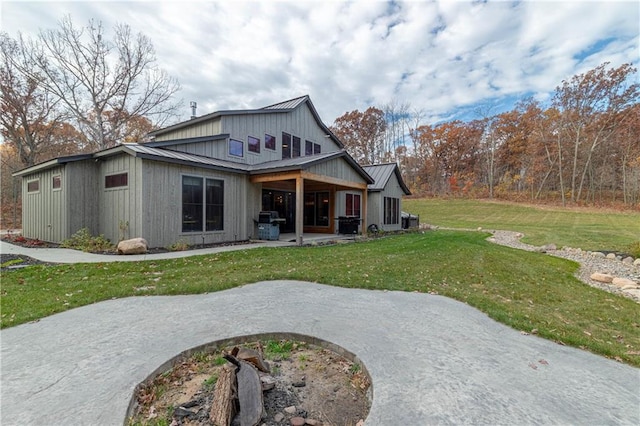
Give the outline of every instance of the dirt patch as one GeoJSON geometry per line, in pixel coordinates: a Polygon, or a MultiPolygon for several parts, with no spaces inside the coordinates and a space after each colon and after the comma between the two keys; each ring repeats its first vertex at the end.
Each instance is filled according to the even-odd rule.
{"type": "MultiPolygon", "coordinates": [[[[293,417],[303,417],[309,425],[356,425],[367,417],[370,406],[370,383],[368,375],[362,366],[328,349],[309,343],[291,340],[268,340],[240,345],[255,350],[262,350],[271,370],[265,381],[275,384],[273,388],[263,392],[265,413],[260,424],[265,426],[280,425],[290,425],[293,417]]],[[[215,385],[220,370],[227,362],[221,355],[231,352],[233,345],[214,352],[197,352],[177,363],[171,368],[157,375],[153,380],[137,389],[135,396],[135,404],[128,421],[128,425],[155,425],[160,424],[193,426],[212,425],[209,419],[215,385]]],[[[236,418],[232,425],[239,424],[236,418]]]]}

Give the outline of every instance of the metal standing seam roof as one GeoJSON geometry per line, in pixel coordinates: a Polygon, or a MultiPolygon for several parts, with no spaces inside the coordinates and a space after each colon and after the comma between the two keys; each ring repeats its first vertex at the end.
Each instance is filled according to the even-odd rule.
{"type": "Polygon", "coordinates": [[[288,110],[297,108],[301,104],[309,100],[309,96],[305,95],[298,98],[293,99],[285,101],[271,105],[261,108],[261,109],[266,110],[279,110],[283,109],[288,110]]]}
{"type": "Polygon", "coordinates": [[[132,152],[137,156],[149,159],[154,159],[187,164],[195,164],[209,167],[219,169],[238,172],[248,172],[250,167],[248,164],[216,159],[214,158],[165,149],[149,147],[144,145],[133,143],[123,144],[124,149],[132,152]]]}
{"type": "Polygon", "coordinates": [[[93,155],[91,154],[78,154],[75,155],[60,157],[45,161],[37,164],[12,173],[12,176],[17,177],[27,175],[39,171],[49,169],[56,166],[77,161],[91,159],[93,155]]]}
{"type": "Polygon", "coordinates": [[[406,186],[403,180],[396,163],[389,163],[385,164],[363,166],[363,168],[374,180],[373,184],[368,185],[368,191],[383,191],[387,184],[391,176],[395,173],[398,179],[400,185],[406,195],[410,195],[410,191],[406,186]]]}

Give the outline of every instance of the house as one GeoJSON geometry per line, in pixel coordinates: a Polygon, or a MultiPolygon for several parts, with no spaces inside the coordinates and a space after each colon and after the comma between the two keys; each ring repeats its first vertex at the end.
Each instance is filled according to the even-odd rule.
{"type": "Polygon", "coordinates": [[[402,195],[412,195],[403,180],[397,163],[389,163],[384,164],[364,166],[363,168],[372,178],[374,182],[368,185],[368,196],[367,223],[382,231],[396,231],[402,229],[401,215],[402,195]]]}
{"type": "Polygon", "coordinates": [[[401,194],[409,194],[396,166],[388,165],[361,167],[344,149],[343,145],[321,120],[309,97],[304,96],[258,109],[221,111],[188,120],[150,133],[153,141],[142,144],[128,143],[94,153],[57,158],[22,170],[13,175],[22,177],[23,197],[23,236],[59,243],[85,227],[94,235],[102,234],[113,242],[135,237],[144,237],[151,247],[164,247],[181,240],[192,245],[246,240],[257,237],[257,220],[261,211],[276,211],[283,220],[280,232],[295,233],[298,243],[302,243],[304,233],[337,233],[340,217],[361,217],[358,231],[366,230],[368,221],[376,221],[384,229],[396,229],[400,224],[401,194]]]}

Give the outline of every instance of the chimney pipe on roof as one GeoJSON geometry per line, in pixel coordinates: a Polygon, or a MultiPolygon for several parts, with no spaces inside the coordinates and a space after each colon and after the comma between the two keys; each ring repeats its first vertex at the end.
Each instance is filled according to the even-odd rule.
{"type": "Polygon", "coordinates": [[[190,103],[190,107],[192,112],[191,113],[191,119],[192,119],[196,118],[196,114],[197,104],[195,101],[191,101],[190,103]]]}

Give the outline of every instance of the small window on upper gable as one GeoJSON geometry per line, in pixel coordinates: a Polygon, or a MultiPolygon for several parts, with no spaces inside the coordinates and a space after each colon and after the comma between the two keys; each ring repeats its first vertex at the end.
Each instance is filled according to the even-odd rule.
{"type": "Polygon", "coordinates": [[[242,141],[237,140],[233,139],[229,139],[229,155],[240,157],[244,157],[244,145],[242,141]]]}
{"type": "Polygon", "coordinates": [[[276,139],[275,137],[268,134],[265,134],[265,149],[276,150],[276,139]]]}
{"type": "Polygon", "coordinates": [[[260,153],[260,139],[250,136],[248,136],[248,150],[249,152],[260,153]]]}

